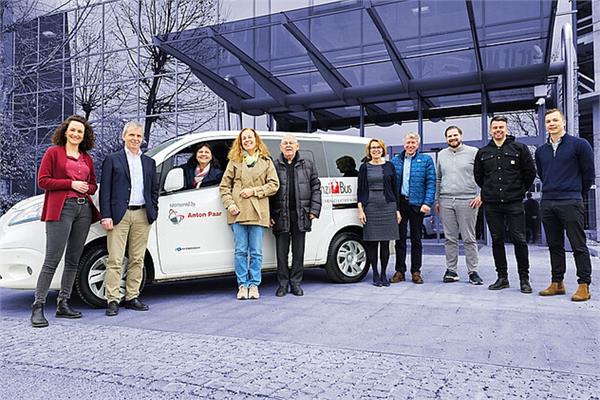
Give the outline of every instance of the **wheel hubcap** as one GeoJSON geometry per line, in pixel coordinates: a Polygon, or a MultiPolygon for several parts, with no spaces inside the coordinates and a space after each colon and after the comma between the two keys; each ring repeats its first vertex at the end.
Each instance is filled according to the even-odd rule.
{"type": "Polygon", "coordinates": [[[366,253],[362,243],[352,240],[343,243],[338,250],[336,257],[338,267],[343,274],[349,277],[354,277],[360,275],[366,267],[366,253]]]}
{"type": "MultiPolygon", "coordinates": [[[[101,299],[106,299],[106,292],[105,282],[106,268],[108,260],[108,256],[105,255],[94,262],[94,263],[90,269],[88,277],[88,284],[91,291],[94,295],[101,299]]],[[[126,286],[127,268],[128,260],[125,256],[123,260],[123,265],[121,278],[119,288],[121,298],[125,297],[126,286]]]]}

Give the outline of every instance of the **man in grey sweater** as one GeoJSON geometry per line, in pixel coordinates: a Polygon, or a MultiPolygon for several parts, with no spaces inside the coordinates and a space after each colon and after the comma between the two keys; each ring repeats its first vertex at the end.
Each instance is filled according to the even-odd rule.
{"type": "Polygon", "coordinates": [[[455,282],[459,280],[457,269],[459,249],[459,232],[463,240],[470,283],[480,286],[483,282],[477,271],[478,263],[478,253],[475,228],[477,219],[478,209],[482,203],[478,193],[478,188],[474,178],[474,163],[478,148],[462,144],[462,130],[456,126],[450,126],[444,131],[448,147],[438,153],[437,162],[437,172],[436,209],[442,220],[445,238],[445,249],[447,269],[443,278],[444,282],[455,282]]]}

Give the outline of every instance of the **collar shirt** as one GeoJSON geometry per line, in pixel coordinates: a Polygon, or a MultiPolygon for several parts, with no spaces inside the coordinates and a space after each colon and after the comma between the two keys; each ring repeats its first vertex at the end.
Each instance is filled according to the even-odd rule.
{"type": "Polygon", "coordinates": [[[549,138],[548,140],[552,147],[553,151],[553,155],[556,156],[556,152],[558,148],[559,145],[561,144],[564,134],[563,134],[556,143],[551,140],[549,136],[549,138]]]}
{"type": "Polygon", "coordinates": [[[132,153],[127,147],[124,147],[130,173],[131,185],[131,189],[129,201],[129,206],[137,206],[145,204],[144,193],[143,194],[144,183],[141,157],[142,153],[141,150],[136,154],[132,153]]]}
{"type": "Polygon", "coordinates": [[[408,197],[409,195],[409,183],[411,167],[411,163],[414,157],[414,154],[413,156],[409,156],[405,155],[403,166],[403,173],[401,190],[401,194],[408,197]]]}

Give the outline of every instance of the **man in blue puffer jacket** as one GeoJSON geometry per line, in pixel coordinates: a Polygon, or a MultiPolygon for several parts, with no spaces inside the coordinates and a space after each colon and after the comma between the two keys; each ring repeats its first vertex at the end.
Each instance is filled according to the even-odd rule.
{"type": "Polygon", "coordinates": [[[432,158],[428,155],[419,153],[420,136],[416,133],[408,133],[404,139],[404,151],[393,157],[392,162],[395,166],[399,191],[401,221],[399,225],[400,239],[395,242],[396,259],[395,272],[391,280],[392,283],[404,281],[407,268],[406,261],[407,241],[407,224],[410,223],[411,256],[411,269],[412,281],[417,284],[423,284],[423,279],[420,271],[422,264],[422,245],[421,241],[423,217],[429,213],[435,200],[436,180],[436,172],[432,158]]]}

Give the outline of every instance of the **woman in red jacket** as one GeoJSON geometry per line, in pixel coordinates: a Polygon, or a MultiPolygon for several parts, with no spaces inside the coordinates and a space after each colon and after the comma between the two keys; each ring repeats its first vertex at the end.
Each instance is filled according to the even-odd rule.
{"type": "Polygon", "coordinates": [[[46,151],[42,160],[38,175],[38,186],[46,191],[41,219],[46,222],[46,250],[45,259],[37,283],[32,311],[31,322],[33,327],[45,327],[49,325],[44,315],[44,306],[50,285],[57,267],[65,252],[65,262],[57,304],[56,317],[65,318],[81,318],[81,313],[72,309],[68,303],[78,267],[79,261],[91,223],[100,220],[100,215],[90,197],[96,192],[97,187],[93,161],[87,152],[93,148],[95,139],[92,128],[84,117],[73,115],[58,126],[52,137],[53,146],[46,151]]]}

